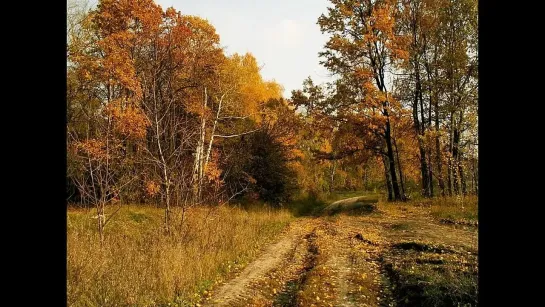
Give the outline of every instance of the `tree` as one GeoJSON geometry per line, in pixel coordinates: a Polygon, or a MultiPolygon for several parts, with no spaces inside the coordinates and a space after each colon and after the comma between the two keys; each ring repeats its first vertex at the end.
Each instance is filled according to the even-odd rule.
{"type": "Polygon", "coordinates": [[[257,131],[251,124],[245,124],[253,121],[258,123],[260,119],[259,114],[262,104],[267,100],[281,97],[281,87],[274,81],[264,81],[260,74],[260,69],[254,56],[248,53],[242,56],[235,54],[225,59],[218,71],[217,77],[210,87],[210,91],[206,91],[206,97],[210,99],[210,103],[205,106],[210,115],[204,115],[201,119],[200,139],[195,158],[194,186],[195,200],[200,199],[205,171],[207,170],[215,140],[238,137],[257,131]],[[207,129],[207,117],[212,122],[209,133],[207,129]]]}
{"type": "Polygon", "coordinates": [[[462,163],[463,149],[460,143],[464,133],[476,129],[471,120],[465,121],[465,114],[475,114],[477,81],[476,24],[476,2],[461,0],[454,1],[426,0],[402,1],[403,7],[401,14],[401,31],[411,38],[410,58],[403,70],[407,76],[399,79],[399,84],[403,84],[404,98],[408,103],[413,112],[414,127],[418,135],[423,186],[423,194],[430,197],[433,193],[433,176],[436,176],[442,195],[445,195],[443,160],[447,159],[447,194],[464,193],[465,178],[462,163]],[[435,171],[432,167],[432,155],[435,155],[435,171]],[[431,152],[435,146],[435,154],[431,152]],[[442,151],[446,146],[446,152],[442,151]],[[459,183],[462,187],[460,192],[459,183]]]}
{"type": "Polygon", "coordinates": [[[243,136],[229,144],[225,144],[224,150],[232,150],[233,154],[225,160],[225,182],[233,191],[237,190],[245,192],[239,194],[254,195],[271,204],[278,206],[289,201],[297,186],[295,166],[300,155],[297,148],[298,136],[298,129],[301,124],[299,118],[284,99],[270,99],[262,106],[258,128],[255,132],[243,136]]]}
{"type": "MultiPolygon", "coordinates": [[[[158,200],[165,208],[165,230],[169,231],[171,207],[215,201],[223,196],[221,167],[226,156],[221,150],[223,140],[232,140],[260,129],[261,114],[265,101],[281,97],[281,86],[273,81],[263,80],[257,61],[251,54],[226,56],[219,44],[219,36],[212,25],[200,17],[183,15],[172,7],[164,10],[151,0],[134,1],[122,0],[102,0],[93,11],[70,6],[68,37],[67,61],[68,169],[67,178],[71,186],[91,182],[96,173],[89,172],[100,166],[90,166],[89,159],[96,164],[107,163],[109,173],[115,169],[116,176],[105,175],[109,182],[130,179],[118,196],[124,201],[158,200]],[[113,159],[104,160],[103,155],[113,159]]],[[[85,203],[90,201],[88,190],[79,200],[85,203]]]]}
{"type": "Polygon", "coordinates": [[[127,173],[125,167],[130,161],[130,143],[137,144],[144,138],[146,129],[149,124],[146,120],[141,108],[142,93],[134,69],[134,59],[129,55],[134,42],[132,33],[129,29],[125,11],[119,12],[121,16],[112,17],[110,2],[106,1],[98,6],[97,11],[90,14],[83,20],[81,32],[89,35],[74,36],[70,43],[68,60],[72,76],[68,85],[81,85],[90,95],[88,99],[84,99],[75,93],[69,99],[69,105],[85,112],[88,120],[87,131],[84,135],[75,125],[69,132],[71,137],[70,142],[71,150],[79,163],[80,176],[74,176],[81,194],[96,206],[99,232],[102,242],[104,238],[104,227],[107,222],[104,218],[105,205],[113,199],[118,201],[120,190],[133,180],[127,173]],[[95,130],[91,131],[89,124],[92,120],[95,130]]]}
{"type": "Polygon", "coordinates": [[[342,76],[350,86],[354,86],[352,93],[357,95],[354,100],[356,107],[345,115],[366,117],[373,133],[378,136],[384,141],[385,151],[384,158],[387,182],[391,182],[393,196],[391,200],[404,200],[405,196],[401,193],[399,179],[396,170],[396,163],[392,135],[392,121],[400,110],[399,102],[392,96],[387,83],[387,74],[409,55],[406,49],[406,37],[398,35],[395,22],[397,8],[394,1],[372,1],[331,1],[334,6],[328,9],[328,15],[322,15],[318,20],[322,32],[331,34],[331,37],[320,54],[324,59],[321,63],[333,73],[342,76]]]}

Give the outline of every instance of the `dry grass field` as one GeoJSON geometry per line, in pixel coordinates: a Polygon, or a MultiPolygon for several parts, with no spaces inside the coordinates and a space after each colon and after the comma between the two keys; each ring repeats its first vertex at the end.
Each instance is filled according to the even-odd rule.
{"type": "MultiPolygon", "coordinates": [[[[192,208],[185,213],[183,225],[178,224],[171,236],[165,236],[162,227],[163,210],[154,207],[130,205],[122,208],[106,227],[105,244],[101,247],[96,229],[96,221],[93,211],[68,209],[67,262],[68,269],[67,282],[68,306],[133,306],[188,305],[201,299],[201,295],[206,295],[208,289],[238,267],[243,266],[255,257],[261,247],[277,236],[293,217],[287,211],[266,209],[256,209],[248,211],[231,207],[211,208],[192,208]]],[[[181,212],[173,219],[181,221],[181,212]]]]}

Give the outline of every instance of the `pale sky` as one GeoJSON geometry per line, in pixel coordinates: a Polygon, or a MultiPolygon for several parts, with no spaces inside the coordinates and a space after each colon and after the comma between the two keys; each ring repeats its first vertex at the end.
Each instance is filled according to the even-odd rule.
{"type": "Polygon", "coordinates": [[[291,98],[291,90],[302,88],[302,81],[310,75],[316,84],[330,80],[328,71],[319,64],[318,52],[321,51],[326,41],[326,35],[321,33],[317,21],[318,17],[330,6],[328,0],[178,0],[155,0],[164,10],[171,6],[185,15],[196,15],[209,21],[215,28],[220,37],[220,44],[225,48],[226,54],[251,52],[263,67],[261,72],[264,79],[269,80],[274,79],[284,87],[284,98],[291,98]]]}

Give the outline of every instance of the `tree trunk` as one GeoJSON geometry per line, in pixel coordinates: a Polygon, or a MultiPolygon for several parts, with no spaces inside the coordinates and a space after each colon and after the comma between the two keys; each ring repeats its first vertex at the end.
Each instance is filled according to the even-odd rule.
{"type": "MultiPolygon", "coordinates": [[[[432,154],[433,150],[431,144],[428,144],[427,152],[428,162],[428,179],[429,183],[428,183],[430,195],[430,197],[434,197],[433,176],[432,154]]],[[[429,96],[428,119],[428,130],[432,130],[432,102],[431,95],[429,96]]]]}
{"type": "MultiPolygon", "coordinates": [[[[420,154],[420,164],[422,189],[421,194],[425,197],[430,197],[429,187],[428,168],[426,157],[425,150],[422,138],[424,134],[424,128],[423,117],[421,122],[418,115],[418,100],[421,95],[420,75],[417,69],[416,71],[416,87],[413,104],[412,106],[414,127],[417,134],[418,143],[420,154]]],[[[422,102],[421,105],[421,114],[423,114],[422,107],[422,102]]]]}
{"type": "MultiPolygon", "coordinates": [[[[453,167],[452,171],[453,177],[453,188],[454,194],[459,195],[460,191],[459,178],[461,175],[459,172],[461,159],[460,154],[459,145],[460,147],[460,130],[457,126],[461,123],[455,123],[454,128],[453,134],[452,155],[452,159],[453,167]]],[[[460,114],[460,120],[462,120],[462,114],[460,114]]]]}
{"type": "Polygon", "coordinates": [[[462,192],[463,195],[467,195],[467,191],[466,180],[464,174],[462,162],[461,160],[458,165],[459,169],[460,180],[462,192]]]}
{"type": "Polygon", "coordinates": [[[199,202],[201,194],[203,169],[204,148],[204,144],[206,129],[206,114],[207,100],[208,98],[207,93],[207,89],[205,86],[204,91],[204,96],[202,113],[201,118],[200,136],[198,141],[197,146],[195,153],[194,165],[193,176],[193,193],[195,202],[199,202]]]}
{"type": "Polygon", "coordinates": [[[453,192],[452,183],[452,158],[449,156],[447,160],[447,195],[451,196],[453,195],[452,190],[453,192]]]}
{"type": "Polygon", "coordinates": [[[166,189],[166,196],[165,194],[166,199],[165,218],[164,222],[165,224],[165,230],[168,235],[170,232],[170,183],[167,178],[166,189]]]}
{"type": "Polygon", "coordinates": [[[389,166],[388,157],[384,155],[382,155],[383,162],[384,166],[386,183],[388,194],[388,201],[392,201],[393,199],[392,184],[389,170],[389,166]]]}
{"type": "Polygon", "coordinates": [[[427,198],[431,197],[430,186],[430,182],[428,166],[426,156],[425,148],[424,148],[421,140],[419,139],[420,160],[421,172],[422,191],[421,192],[423,196],[427,198]]]}
{"type": "Polygon", "coordinates": [[[454,163],[453,159],[454,139],[454,112],[451,112],[450,115],[449,147],[448,148],[449,154],[447,162],[447,177],[448,191],[448,195],[451,196],[453,195],[453,177],[454,163]]]}
{"type": "Polygon", "coordinates": [[[402,166],[401,161],[399,157],[399,153],[397,145],[396,140],[397,139],[393,138],[393,144],[395,148],[396,156],[399,172],[400,183],[402,199],[404,200],[406,198],[405,195],[404,179],[402,170],[402,166]]]}
{"type": "Polygon", "coordinates": [[[433,170],[431,155],[432,155],[431,148],[428,152],[428,182],[429,192],[429,196],[432,197],[434,196],[433,177],[433,173],[432,168],[433,170]]]}
{"type": "MultiPolygon", "coordinates": [[[[167,233],[169,232],[169,224],[170,202],[170,183],[169,172],[168,168],[167,159],[165,159],[165,153],[163,149],[161,136],[163,135],[159,127],[159,123],[165,119],[159,119],[159,107],[157,101],[157,97],[155,83],[153,83],[153,89],[154,113],[154,120],[157,145],[161,165],[160,165],[163,171],[163,177],[165,188],[165,198],[166,202],[164,226],[167,233]]],[[[165,146],[168,147],[167,144],[169,144],[165,142],[165,146]]]]}
{"type": "Polygon", "coordinates": [[[439,188],[441,192],[441,196],[444,197],[445,195],[445,185],[443,177],[442,168],[442,163],[441,152],[439,136],[436,136],[436,142],[435,146],[436,150],[436,154],[437,174],[439,188]]]}
{"type": "Polygon", "coordinates": [[[334,180],[334,176],[335,174],[337,161],[333,159],[331,169],[330,180],[329,193],[331,194],[333,191],[334,180]]]}
{"type": "MultiPolygon", "coordinates": [[[[427,164],[426,153],[424,146],[424,140],[419,138],[419,145],[421,156],[421,167],[423,187],[423,197],[431,197],[430,187],[430,183],[431,179],[429,176],[429,165],[427,164]]],[[[424,137],[426,130],[426,120],[424,111],[423,92],[422,88],[419,68],[417,67],[416,71],[417,81],[417,96],[420,103],[420,118],[421,116],[419,134],[424,137]]]]}
{"type": "Polygon", "coordinates": [[[204,163],[204,167],[202,168],[206,169],[207,166],[209,161],[213,144],[213,143],[215,136],[215,132],[219,118],[221,112],[222,104],[224,98],[224,94],[220,99],[218,103],[218,108],[217,110],[215,119],[213,124],[207,151],[205,157],[204,163]]]}
{"type": "Polygon", "coordinates": [[[97,206],[97,218],[98,230],[100,239],[100,243],[102,247],[104,243],[104,204],[100,203],[97,206]]]}
{"type": "Polygon", "coordinates": [[[474,192],[477,196],[478,194],[478,174],[476,165],[477,163],[476,159],[474,159],[472,165],[473,163],[473,172],[474,188],[474,192]]]}
{"type": "MultiPolygon", "coordinates": [[[[400,192],[399,184],[397,178],[395,163],[394,155],[391,136],[391,129],[389,117],[386,122],[385,138],[387,149],[387,154],[389,166],[389,170],[391,178],[392,186],[394,197],[394,201],[398,201],[403,200],[403,198],[400,192]]],[[[388,116],[387,114],[386,112],[386,116],[388,116]]]]}

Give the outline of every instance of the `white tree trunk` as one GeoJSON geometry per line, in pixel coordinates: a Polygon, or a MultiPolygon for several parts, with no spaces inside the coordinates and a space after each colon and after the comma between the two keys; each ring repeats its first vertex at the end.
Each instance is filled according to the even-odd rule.
{"type": "Polygon", "coordinates": [[[193,185],[194,199],[196,202],[200,201],[201,190],[203,173],[204,145],[205,136],[206,130],[206,118],[205,113],[207,105],[208,96],[207,95],[207,89],[205,86],[204,93],[203,110],[201,120],[201,126],[200,135],[195,154],[194,164],[193,179],[193,185]]]}

